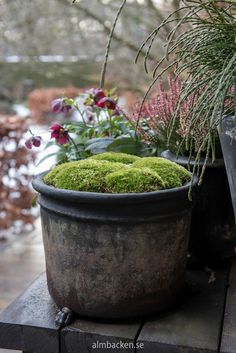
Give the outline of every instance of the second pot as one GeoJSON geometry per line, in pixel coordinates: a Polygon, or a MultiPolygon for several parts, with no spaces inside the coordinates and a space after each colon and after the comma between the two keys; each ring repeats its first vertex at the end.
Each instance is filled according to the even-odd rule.
{"type": "MultiPolygon", "coordinates": [[[[213,164],[211,161],[207,165],[202,184],[199,188],[198,196],[192,215],[189,246],[189,250],[191,254],[198,258],[199,261],[205,264],[212,265],[216,264],[220,260],[234,256],[234,248],[236,244],[236,229],[233,209],[227,176],[224,161],[223,159],[216,159],[213,164]]],[[[169,151],[164,151],[161,156],[175,162],[185,167],[193,167],[194,161],[189,161],[188,157],[179,156],[178,158],[169,151]]],[[[203,166],[204,158],[200,162],[200,167],[203,166]]]]}

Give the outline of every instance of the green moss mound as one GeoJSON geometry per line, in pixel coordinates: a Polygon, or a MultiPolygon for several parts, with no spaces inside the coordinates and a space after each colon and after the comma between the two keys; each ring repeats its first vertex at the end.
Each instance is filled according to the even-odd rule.
{"type": "Polygon", "coordinates": [[[50,171],[44,178],[44,182],[57,188],[78,191],[98,192],[121,193],[138,193],[156,191],[169,188],[173,188],[181,186],[191,179],[191,173],[184,168],[175,163],[163,158],[153,157],[140,158],[138,157],[121,153],[106,153],[84,160],[66,163],[57,166],[50,171]],[[112,161],[102,159],[103,157],[112,159],[112,161]],[[122,160],[123,163],[117,162],[122,160]]]}
{"type": "Polygon", "coordinates": [[[59,172],[67,168],[68,167],[74,166],[78,164],[78,161],[74,161],[76,162],[71,162],[60,164],[55,167],[46,175],[45,175],[43,179],[44,181],[47,185],[53,185],[53,187],[55,183],[55,179],[59,172]]]}
{"type": "Polygon", "coordinates": [[[106,190],[111,193],[138,193],[155,191],[160,190],[165,188],[165,184],[159,175],[150,169],[146,168],[139,169],[134,167],[123,170],[106,175],[106,190]]]}
{"type": "Polygon", "coordinates": [[[142,158],[134,163],[132,167],[139,168],[148,168],[154,171],[162,178],[165,183],[165,187],[168,188],[173,188],[182,186],[185,183],[191,180],[191,173],[181,166],[176,163],[170,161],[166,159],[159,157],[144,157],[146,158],[142,158]]]}
{"type": "Polygon", "coordinates": [[[100,160],[104,160],[112,162],[116,162],[126,164],[131,164],[141,159],[140,157],[133,155],[123,153],[107,152],[105,153],[99,154],[91,157],[88,159],[100,160]]]}
{"type": "Polygon", "coordinates": [[[78,191],[101,192],[105,192],[105,176],[110,173],[126,168],[126,166],[120,163],[114,163],[106,161],[84,160],[76,162],[67,163],[63,168],[58,168],[55,175],[54,170],[49,173],[53,173],[53,184],[56,188],[72,190],[78,191]]]}

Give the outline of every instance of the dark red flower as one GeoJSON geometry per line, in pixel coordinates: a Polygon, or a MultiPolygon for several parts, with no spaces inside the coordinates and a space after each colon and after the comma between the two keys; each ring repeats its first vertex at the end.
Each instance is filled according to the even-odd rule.
{"type": "Polygon", "coordinates": [[[98,101],[97,106],[101,108],[106,108],[111,110],[115,110],[116,108],[116,103],[113,99],[108,97],[106,97],[102,98],[102,99],[98,101]]]}
{"type": "Polygon", "coordinates": [[[93,92],[94,96],[94,102],[97,103],[101,100],[101,99],[106,97],[104,91],[101,89],[94,89],[94,94],[93,92]]]}
{"type": "Polygon", "coordinates": [[[71,104],[68,103],[68,99],[64,98],[60,98],[52,101],[51,106],[52,106],[52,110],[54,113],[58,113],[62,112],[64,113],[68,113],[72,108],[71,104]]]}
{"type": "Polygon", "coordinates": [[[39,136],[32,136],[32,137],[28,139],[25,143],[25,145],[28,149],[32,149],[33,145],[35,147],[40,147],[42,140],[43,139],[39,136]]]}
{"type": "Polygon", "coordinates": [[[55,138],[56,142],[60,144],[64,144],[68,143],[69,139],[69,135],[68,130],[64,128],[59,124],[56,123],[50,127],[50,130],[52,130],[51,137],[51,138],[55,138]]]}

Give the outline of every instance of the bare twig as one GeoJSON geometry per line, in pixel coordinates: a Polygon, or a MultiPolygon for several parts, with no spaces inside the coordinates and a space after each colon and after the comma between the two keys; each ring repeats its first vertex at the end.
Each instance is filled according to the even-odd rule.
{"type": "Polygon", "coordinates": [[[123,0],[123,1],[120,7],[119,8],[112,26],[108,40],[108,44],[107,44],[105,56],[102,70],[101,77],[100,87],[103,88],[105,83],[105,78],[107,66],[109,56],[111,45],[112,40],[114,35],[114,32],[117,22],[122,11],[125,6],[126,2],[126,0],[123,0]]]}

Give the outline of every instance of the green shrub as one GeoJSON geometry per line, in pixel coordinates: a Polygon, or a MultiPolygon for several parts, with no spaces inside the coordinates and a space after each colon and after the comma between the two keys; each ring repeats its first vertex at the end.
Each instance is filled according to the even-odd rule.
{"type": "Polygon", "coordinates": [[[132,167],[139,168],[148,168],[154,171],[162,178],[165,183],[166,188],[171,188],[178,187],[182,186],[185,182],[190,181],[191,177],[191,173],[181,166],[176,163],[170,161],[166,159],[159,157],[144,157],[146,158],[142,158],[134,163],[132,167]]]}
{"type": "Polygon", "coordinates": [[[115,193],[133,193],[137,192],[138,193],[154,191],[160,190],[165,188],[165,184],[159,175],[150,169],[146,168],[139,169],[131,167],[133,168],[128,168],[124,170],[118,171],[107,175],[105,181],[106,179],[106,188],[108,192],[115,193]]]}
{"type": "Polygon", "coordinates": [[[108,152],[100,154],[96,155],[95,155],[89,158],[89,159],[100,160],[104,160],[112,162],[117,162],[125,164],[131,164],[141,159],[140,157],[128,154],[122,153],[108,152]]]}

